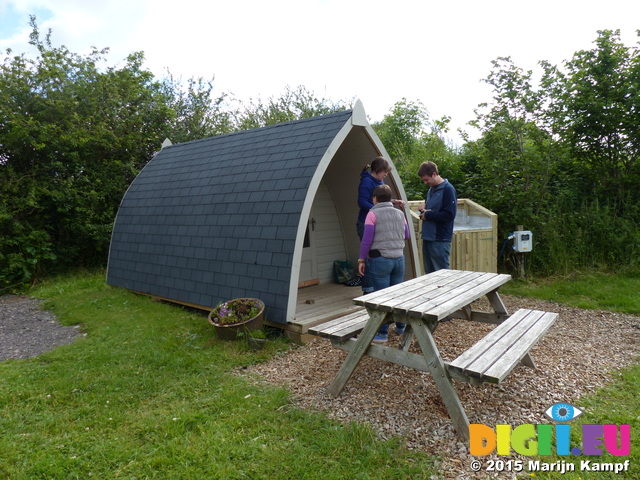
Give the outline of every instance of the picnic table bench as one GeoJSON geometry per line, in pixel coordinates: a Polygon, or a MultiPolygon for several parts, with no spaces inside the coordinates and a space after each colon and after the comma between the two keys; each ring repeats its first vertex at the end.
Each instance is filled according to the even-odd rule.
{"type": "Polygon", "coordinates": [[[340,393],[361,359],[365,355],[428,372],[432,374],[459,436],[468,440],[468,419],[455,390],[451,378],[477,385],[484,382],[501,383],[519,363],[534,368],[535,363],[529,352],[548,330],[557,318],[557,314],[522,308],[510,316],[498,293],[499,287],[511,279],[510,275],[454,270],[442,270],[354,299],[354,303],[365,308],[311,328],[310,333],[330,339],[334,346],[347,350],[349,354],[329,388],[329,393],[336,396],[340,393]],[[439,322],[450,317],[497,324],[487,335],[451,362],[443,362],[432,335],[439,322]],[[371,343],[380,326],[386,322],[405,322],[407,326],[398,348],[371,343]],[[487,297],[494,312],[473,311],[471,304],[483,296],[487,297]],[[422,354],[409,352],[409,347],[414,336],[417,340],[422,354]]]}

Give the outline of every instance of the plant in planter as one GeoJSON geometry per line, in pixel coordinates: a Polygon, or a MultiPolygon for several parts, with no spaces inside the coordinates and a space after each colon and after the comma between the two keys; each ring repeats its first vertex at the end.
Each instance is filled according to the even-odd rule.
{"type": "Polygon", "coordinates": [[[238,298],[223,303],[219,305],[210,312],[209,317],[209,321],[216,329],[218,338],[228,340],[236,339],[241,332],[248,332],[262,329],[263,323],[263,316],[265,305],[261,300],[253,298],[238,298]]]}

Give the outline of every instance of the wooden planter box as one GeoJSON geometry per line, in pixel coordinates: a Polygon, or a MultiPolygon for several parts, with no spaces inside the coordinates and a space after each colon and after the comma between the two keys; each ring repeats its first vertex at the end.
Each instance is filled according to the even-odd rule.
{"type": "MultiPolygon", "coordinates": [[[[452,269],[497,273],[497,255],[498,221],[497,214],[468,199],[458,199],[458,207],[454,227],[454,234],[452,242],[450,265],[452,269]]],[[[419,253],[421,271],[423,266],[421,241],[422,223],[419,219],[418,207],[425,203],[421,201],[410,201],[409,205],[414,223],[419,253]]]]}

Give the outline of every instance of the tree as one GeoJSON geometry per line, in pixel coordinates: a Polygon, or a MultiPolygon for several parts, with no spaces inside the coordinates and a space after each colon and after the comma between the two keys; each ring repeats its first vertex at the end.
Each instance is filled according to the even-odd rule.
{"type": "Polygon", "coordinates": [[[562,147],[545,127],[542,116],[546,100],[545,93],[534,89],[531,71],[524,71],[513,64],[510,58],[500,58],[493,62],[493,69],[485,80],[493,89],[493,98],[491,104],[481,104],[476,112],[477,119],[474,123],[482,132],[481,138],[464,146],[460,156],[466,176],[459,186],[460,195],[474,200],[498,214],[499,224],[499,237],[503,242],[519,224],[536,233],[536,253],[545,249],[545,225],[555,212],[554,206],[558,199],[573,192],[566,174],[566,155],[562,147]]]}
{"type": "Polygon", "coordinates": [[[186,85],[180,80],[176,79],[168,71],[168,76],[162,82],[163,91],[167,98],[167,105],[175,112],[171,122],[169,138],[173,143],[178,143],[229,133],[235,130],[234,119],[235,115],[233,111],[230,111],[227,104],[228,96],[224,93],[217,98],[213,98],[213,78],[209,80],[189,78],[186,85]]]}
{"type": "Polygon", "coordinates": [[[638,80],[640,72],[640,59],[637,48],[629,50],[619,42],[619,32],[600,31],[593,50],[578,52],[560,68],[541,61],[543,75],[538,89],[534,88],[531,72],[523,72],[507,58],[498,59],[486,81],[494,88],[494,98],[478,116],[476,124],[482,131],[481,138],[464,146],[462,156],[467,177],[463,192],[499,214],[500,237],[504,239],[517,224],[536,232],[535,268],[549,272],[567,271],[581,267],[633,265],[635,256],[629,252],[640,251],[637,225],[640,220],[640,166],[638,156],[640,129],[638,80]]]}
{"type": "Polygon", "coordinates": [[[554,95],[549,102],[547,120],[556,135],[569,147],[576,164],[576,170],[581,170],[585,183],[584,194],[592,194],[601,201],[614,207],[615,211],[621,213],[627,208],[635,208],[639,200],[640,160],[640,90],[638,80],[640,76],[640,52],[637,46],[630,50],[621,43],[619,30],[599,30],[594,49],[577,52],[570,61],[565,62],[565,71],[543,62],[545,73],[541,85],[554,95]]]}
{"type": "Polygon", "coordinates": [[[426,108],[420,101],[409,101],[404,98],[393,106],[390,113],[384,117],[382,121],[373,124],[372,127],[380,139],[399,172],[408,198],[420,199],[424,197],[424,186],[417,176],[417,171],[421,163],[427,161],[434,161],[441,170],[453,175],[458,173],[454,159],[454,148],[446,142],[443,136],[448,130],[450,118],[446,116],[438,120],[431,122],[426,108]]]}
{"type": "Polygon", "coordinates": [[[235,124],[238,131],[262,127],[295,120],[323,115],[345,110],[347,107],[344,102],[333,102],[325,98],[317,98],[314,93],[301,86],[294,90],[287,86],[283,94],[278,97],[271,97],[265,102],[260,99],[251,100],[247,103],[240,102],[241,107],[236,112],[235,124]]]}
{"type": "Polygon", "coordinates": [[[19,285],[32,280],[44,270],[73,265],[91,265],[105,263],[112,223],[122,195],[139,170],[159,148],[168,131],[169,122],[173,115],[161,86],[148,71],[142,69],[143,53],[130,54],[122,68],[98,68],[108,50],[93,50],[86,58],[72,53],[65,47],[52,48],[50,31],[42,40],[34,17],[30,17],[32,29],[30,41],[37,51],[37,57],[31,60],[24,55],[12,56],[9,49],[0,70],[0,224],[3,234],[0,240],[0,285],[19,285]]]}
{"type": "Polygon", "coordinates": [[[511,229],[517,224],[532,222],[542,209],[548,208],[550,198],[550,183],[559,173],[560,156],[549,133],[537,123],[542,98],[532,87],[532,72],[520,69],[507,57],[493,61],[493,69],[485,81],[492,86],[494,93],[492,105],[482,104],[480,108],[489,109],[486,113],[476,110],[477,120],[473,123],[484,132],[476,147],[475,172],[471,182],[477,194],[481,191],[479,200],[489,207],[504,212],[503,221],[509,219],[511,229]]]}

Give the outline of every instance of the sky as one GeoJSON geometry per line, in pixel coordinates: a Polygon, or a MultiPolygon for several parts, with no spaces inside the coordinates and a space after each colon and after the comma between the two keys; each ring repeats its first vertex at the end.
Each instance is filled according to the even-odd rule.
{"type": "Polygon", "coordinates": [[[53,46],[65,45],[72,53],[88,54],[92,47],[109,48],[108,65],[122,65],[129,53],[141,51],[145,53],[145,67],[161,79],[168,71],[176,78],[213,78],[214,96],[225,94],[243,102],[280,96],[288,88],[303,86],[317,96],[335,102],[361,100],[370,122],[381,121],[400,100],[423,103],[432,120],[451,116],[451,140],[456,141],[458,127],[467,131],[473,139],[478,134],[466,123],[475,118],[474,108],[491,99],[491,89],[481,81],[491,72],[491,60],[510,56],[517,67],[539,73],[538,61],[545,60],[559,66],[579,50],[592,49],[599,29],[620,30],[623,42],[630,48],[638,42],[636,30],[640,29],[640,0],[544,0],[530,1],[506,0],[277,0],[91,0],[0,0],[0,51],[36,55],[29,44],[29,14],[36,16],[41,35],[51,29],[53,46]]]}

